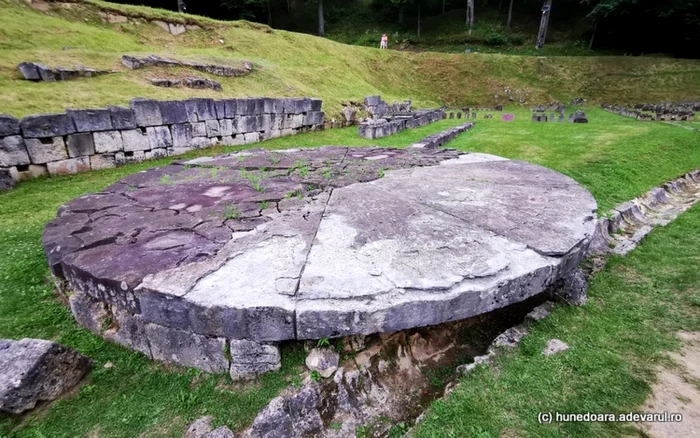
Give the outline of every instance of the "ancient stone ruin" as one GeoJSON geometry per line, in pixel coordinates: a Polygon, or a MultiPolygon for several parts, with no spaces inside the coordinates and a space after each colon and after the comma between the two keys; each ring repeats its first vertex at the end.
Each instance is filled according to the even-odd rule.
{"type": "Polygon", "coordinates": [[[155,66],[162,67],[185,67],[192,68],[196,70],[215,75],[229,77],[237,77],[249,75],[253,70],[253,64],[245,60],[240,62],[240,67],[236,67],[220,65],[206,64],[190,61],[181,61],[163,57],[156,55],[149,55],[143,58],[127,55],[122,56],[122,64],[128,68],[133,69],[141,69],[155,66]]]}
{"type": "Polygon", "coordinates": [[[141,352],[151,358],[213,372],[227,372],[235,379],[249,378],[280,367],[279,342],[294,339],[315,339],[392,332],[464,319],[516,303],[538,294],[582,261],[594,231],[596,203],[590,194],[570,178],[537,165],[480,154],[463,154],[450,150],[419,148],[399,149],[327,147],[284,151],[249,151],[183,162],[130,175],[99,193],[82,196],[61,207],[56,218],[44,229],[43,244],[53,273],[71,284],[70,308],[80,324],[106,338],[141,352]]]}
{"type": "Polygon", "coordinates": [[[222,87],[220,83],[211,79],[194,77],[190,77],[183,79],[155,78],[150,80],[151,84],[155,86],[170,88],[178,88],[183,86],[195,89],[211,89],[217,91],[222,91],[222,87]]]}
{"type": "Polygon", "coordinates": [[[420,141],[409,146],[409,148],[426,149],[435,149],[455,139],[458,135],[471,129],[474,125],[474,123],[467,123],[454,127],[433,135],[426,137],[420,141]]]}
{"type": "Polygon", "coordinates": [[[43,64],[30,62],[23,62],[18,65],[18,69],[24,79],[37,82],[50,82],[71,80],[83,77],[89,78],[111,73],[111,71],[99,70],[93,69],[88,67],[80,66],[71,69],[62,67],[51,68],[43,64]]]}
{"type": "Polygon", "coordinates": [[[0,339],[0,412],[16,414],[32,409],[40,402],[50,401],[54,400],[75,386],[89,370],[91,363],[89,359],[69,348],[49,341],[37,339],[23,339],[19,341],[0,339]]]}
{"type": "Polygon", "coordinates": [[[382,101],[380,96],[369,96],[364,99],[365,109],[370,116],[359,125],[358,132],[361,137],[369,139],[374,139],[392,135],[407,129],[411,129],[429,124],[439,120],[443,117],[444,109],[424,110],[412,111],[410,99],[402,103],[389,105],[382,101]]]}
{"type": "Polygon", "coordinates": [[[700,111],[700,102],[688,102],[684,103],[643,104],[637,104],[630,107],[620,105],[602,104],[601,108],[609,112],[643,121],[693,121],[695,117],[695,112],[700,111]]]}
{"type": "Polygon", "coordinates": [[[159,101],[143,99],[133,99],[128,108],[114,106],[101,109],[71,110],[61,114],[47,114],[28,116],[20,121],[7,115],[0,115],[0,187],[7,185],[2,176],[9,173],[14,181],[45,175],[67,174],[113,167],[126,163],[182,154],[197,148],[205,148],[216,144],[239,145],[254,143],[265,139],[289,135],[311,130],[322,129],[325,115],[321,110],[322,101],[318,99],[300,98],[250,98],[217,100],[197,98],[180,101],[159,101]]]}

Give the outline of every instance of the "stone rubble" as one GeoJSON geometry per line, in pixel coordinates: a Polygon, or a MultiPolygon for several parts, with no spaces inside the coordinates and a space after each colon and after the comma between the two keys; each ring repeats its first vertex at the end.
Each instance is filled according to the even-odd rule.
{"type": "Polygon", "coordinates": [[[389,105],[382,101],[380,96],[369,96],[364,99],[365,109],[370,116],[359,125],[358,129],[358,133],[362,138],[371,139],[375,139],[393,135],[406,129],[410,129],[426,125],[440,120],[444,115],[444,109],[424,110],[412,111],[410,99],[400,104],[393,104],[389,105]]]}
{"type": "Polygon", "coordinates": [[[37,339],[24,339],[17,341],[0,339],[0,412],[15,414],[20,414],[35,407],[39,402],[53,401],[75,386],[89,370],[91,365],[91,360],[69,348],[49,341],[37,339]]]}
{"type": "Polygon", "coordinates": [[[242,61],[239,67],[205,64],[197,62],[176,60],[156,55],[149,55],[143,58],[127,55],[123,55],[122,60],[122,64],[128,68],[133,69],[141,69],[155,66],[162,67],[187,67],[207,73],[220,76],[231,77],[238,77],[245,76],[253,72],[253,64],[247,61],[242,61]]]}
{"type": "Polygon", "coordinates": [[[306,366],[311,370],[319,373],[321,377],[328,378],[338,369],[340,356],[336,351],[329,348],[313,348],[305,360],[306,366]]]}
{"type": "Polygon", "coordinates": [[[465,132],[473,128],[474,123],[470,122],[471,123],[466,123],[453,128],[448,129],[439,133],[428,136],[420,141],[409,146],[409,148],[426,149],[436,149],[453,140],[460,134],[465,132]]]}
{"type": "Polygon", "coordinates": [[[567,344],[562,341],[558,339],[551,339],[548,343],[544,350],[542,351],[542,355],[549,356],[557,354],[567,350],[570,348],[567,344]]]}
{"type": "Polygon", "coordinates": [[[28,62],[23,62],[18,65],[18,69],[25,80],[37,82],[51,82],[71,80],[84,77],[88,78],[113,73],[112,71],[98,70],[83,66],[79,66],[72,69],[70,68],[58,67],[52,68],[40,63],[28,62]]]}
{"type": "Polygon", "coordinates": [[[183,80],[179,79],[161,78],[155,78],[150,80],[152,85],[161,87],[176,88],[184,86],[195,89],[212,89],[216,91],[222,91],[222,87],[220,83],[211,79],[206,78],[188,77],[183,80]]]}
{"type": "Polygon", "coordinates": [[[695,117],[695,113],[700,111],[700,102],[669,103],[653,104],[637,104],[630,107],[623,105],[615,105],[603,103],[600,107],[609,112],[643,121],[693,121],[695,117]]]}

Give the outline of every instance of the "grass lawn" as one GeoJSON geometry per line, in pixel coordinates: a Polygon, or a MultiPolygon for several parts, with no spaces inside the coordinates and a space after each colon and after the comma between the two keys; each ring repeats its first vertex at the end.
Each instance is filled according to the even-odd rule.
{"type": "Polygon", "coordinates": [[[611,259],[605,269],[592,278],[589,291],[589,303],[581,307],[557,307],[551,317],[535,325],[518,349],[497,359],[492,368],[478,367],[474,373],[462,379],[461,384],[447,399],[434,403],[414,437],[605,437],[639,435],[629,423],[580,423],[538,424],[538,412],[585,413],[637,413],[650,393],[656,367],[670,364],[665,352],[680,350],[680,343],[673,333],[700,330],[700,216],[700,205],[696,205],[665,228],[657,228],[628,257],[611,259]],[[547,342],[554,337],[566,342],[572,349],[546,358],[540,354],[547,342]]]}
{"type": "MultiPolygon", "coordinates": [[[[297,347],[283,348],[283,368],[248,387],[233,387],[226,376],[204,376],[200,372],[161,365],[120,347],[108,344],[75,324],[67,308],[54,297],[40,240],[44,224],[55,216],[56,207],[82,194],[99,190],[125,175],[173,160],[166,159],[109,170],[23,182],[13,191],[0,194],[0,338],[36,337],[55,340],[75,348],[95,360],[92,373],[77,394],[23,420],[0,419],[0,436],[81,436],[91,432],[98,436],[181,436],[186,423],[204,414],[213,414],[217,423],[242,428],[271,397],[297,378],[305,354],[297,347]],[[111,361],[113,368],[102,367],[111,361]]],[[[629,404],[641,401],[648,387],[640,378],[619,374],[628,350],[652,357],[663,349],[673,346],[668,334],[692,315],[693,306],[667,310],[678,288],[698,279],[697,274],[687,270],[687,255],[698,246],[700,211],[695,210],[669,229],[655,232],[651,253],[648,244],[637,252],[634,270],[618,260],[594,281],[592,305],[581,309],[560,309],[554,318],[541,325],[535,337],[525,343],[521,366],[525,368],[546,337],[554,333],[575,346],[571,353],[551,360],[564,362],[551,369],[539,369],[534,365],[522,376],[515,367],[511,374],[516,381],[564,370],[564,364],[577,364],[576,355],[585,354],[611,364],[609,370],[592,365],[573,371],[585,374],[596,373],[590,382],[606,386],[619,375],[618,387],[631,381],[629,404]],[[670,244],[655,236],[674,232],[673,236],[686,235],[687,241],[670,244]],[[634,339],[650,325],[665,332],[634,339]],[[642,296],[649,291],[667,300],[658,303],[642,296]],[[642,262],[657,262],[652,271],[643,270],[642,262]],[[605,354],[595,349],[603,341],[608,342],[605,354]],[[623,296],[612,292],[615,288],[629,288],[623,296]],[[631,301],[647,307],[625,309],[631,301]]],[[[528,110],[515,110],[516,120],[511,123],[479,119],[473,130],[457,138],[449,147],[492,153],[542,164],[570,175],[591,190],[604,210],[700,165],[700,134],[661,123],[642,123],[595,109],[588,111],[589,125],[531,123],[528,110]]],[[[272,148],[331,145],[371,145],[402,147],[459,122],[447,120],[375,141],[360,139],[353,128],[312,133],[276,139],[257,145],[272,148]]],[[[461,412],[461,396],[437,407],[421,433],[428,434],[438,430],[445,412],[461,412]]],[[[494,423],[484,422],[484,430],[492,430],[518,417],[511,411],[505,418],[494,416],[494,423]]],[[[485,391],[513,381],[498,382],[493,375],[481,373],[487,383],[480,388],[485,391]]],[[[242,149],[231,147],[195,151],[192,156],[242,149]]],[[[483,420],[475,420],[456,420],[454,427],[475,427],[483,420]]],[[[567,389],[570,397],[580,397],[576,391],[591,392],[580,386],[567,389]]],[[[542,394],[557,390],[550,385],[538,387],[542,394]]],[[[698,306],[697,288],[693,299],[698,306]]]]}

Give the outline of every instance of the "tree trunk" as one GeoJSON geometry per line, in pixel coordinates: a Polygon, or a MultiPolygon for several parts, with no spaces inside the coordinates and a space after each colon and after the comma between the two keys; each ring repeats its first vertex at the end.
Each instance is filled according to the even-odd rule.
{"type": "Polygon", "coordinates": [[[177,1],[178,11],[181,12],[185,12],[186,7],[185,6],[184,0],[179,0],[177,1]]]}
{"type": "Polygon", "coordinates": [[[472,29],[474,22],[474,0],[467,0],[467,23],[466,23],[469,29],[468,33],[470,34],[472,33],[472,29]]]}
{"type": "Polygon", "coordinates": [[[402,5],[399,9],[399,25],[403,25],[404,21],[404,8],[402,5]]]}
{"type": "Polygon", "coordinates": [[[589,43],[589,50],[592,50],[595,36],[596,34],[598,21],[596,20],[594,24],[593,32],[589,43]]]}
{"type": "Polygon", "coordinates": [[[268,24],[271,28],[272,26],[272,17],[271,4],[271,0],[267,0],[268,18],[268,24]]]}
{"type": "Polygon", "coordinates": [[[421,24],[420,20],[421,16],[420,9],[420,5],[418,8],[417,31],[417,37],[420,38],[420,34],[421,24]]]}
{"type": "Polygon", "coordinates": [[[536,45],[536,49],[541,49],[545,44],[547,33],[550,14],[551,12],[552,0],[545,0],[545,4],[543,5],[541,22],[538,34],[536,45]]]}
{"type": "Polygon", "coordinates": [[[318,35],[321,36],[325,36],[325,26],[323,8],[323,0],[318,0],[318,35]]]}
{"type": "Polygon", "coordinates": [[[445,14],[446,10],[445,5],[446,0],[443,0],[442,3],[442,14],[445,14]]]}
{"type": "Polygon", "coordinates": [[[512,16],[513,4],[514,0],[510,0],[507,22],[507,28],[510,29],[511,27],[512,16]]]}

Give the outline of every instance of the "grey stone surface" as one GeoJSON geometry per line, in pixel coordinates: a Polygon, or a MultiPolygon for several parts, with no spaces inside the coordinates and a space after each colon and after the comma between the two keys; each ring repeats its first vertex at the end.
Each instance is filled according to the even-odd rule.
{"type": "Polygon", "coordinates": [[[267,372],[279,370],[281,366],[281,356],[279,348],[275,345],[258,343],[246,340],[230,340],[230,358],[231,362],[230,371],[230,376],[234,381],[253,378],[267,372]]]}
{"type": "Polygon", "coordinates": [[[584,305],[587,301],[587,297],[588,281],[583,271],[577,268],[569,272],[552,286],[552,291],[554,296],[569,305],[584,305]]]}
{"type": "Polygon", "coordinates": [[[47,163],[47,169],[49,174],[54,175],[74,174],[91,170],[90,159],[87,155],[80,157],[57,161],[47,163]]]}
{"type": "MultiPolygon", "coordinates": [[[[123,151],[144,151],[149,150],[153,147],[150,142],[150,136],[142,131],[141,129],[134,129],[132,130],[125,130],[121,131],[121,134],[123,146],[123,151]]],[[[151,130],[160,127],[146,127],[147,134],[151,130]]],[[[115,149],[110,152],[117,152],[115,149]]]]}
{"type": "Polygon", "coordinates": [[[67,137],[67,148],[70,159],[71,158],[94,155],[95,153],[95,147],[92,134],[90,133],[81,133],[79,134],[72,134],[67,137]]]}
{"type": "Polygon", "coordinates": [[[160,104],[158,101],[146,99],[132,99],[130,102],[130,107],[134,115],[134,120],[137,126],[141,127],[156,126],[164,124],[160,108],[160,104]]]}
{"type": "Polygon", "coordinates": [[[203,438],[235,438],[234,433],[226,426],[222,426],[204,435],[203,434],[203,438]]]}
{"type": "Polygon", "coordinates": [[[107,131],[103,132],[97,132],[93,134],[94,143],[96,152],[100,154],[105,153],[111,153],[123,151],[124,147],[122,137],[120,131],[107,131]]]}
{"type": "MultiPolygon", "coordinates": [[[[461,154],[445,149],[325,148],[278,151],[249,150],[235,154],[200,158],[130,175],[97,194],[83,196],[60,208],[59,217],[48,225],[43,241],[51,268],[69,281],[74,289],[135,315],[159,335],[156,348],[148,332],[152,357],[201,368],[222,359],[214,354],[225,339],[231,340],[231,376],[258,373],[242,355],[237,361],[236,351],[256,351],[254,346],[289,339],[311,339],[389,332],[467,318],[515,303],[540,293],[570,271],[584,257],[594,231],[596,203],[588,192],[569,178],[543,167],[484,154],[461,154]],[[184,357],[172,358],[175,350],[188,344],[199,346],[184,357]],[[236,342],[251,343],[237,349],[236,342]]],[[[175,149],[182,130],[191,137],[192,124],[173,125],[175,149]]],[[[269,369],[277,360],[255,362],[269,369]]]]}
{"type": "Polygon", "coordinates": [[[43,114],[41,115],[34,115],[23,118],[20,124],[24,138],[42,138],[67,135],[77,132],[72,119],[66,114],[43,114]]]}
{"type": "Polygon", "coordinates": [[[211,373],[221,373],[228,371],[229,363],[225,356],[225,340],[221,338],[210,338],[184,331],[160,326],[155,324],[145,324],[145,330],[153,357],[158,360],[176,363],[183,366],[198,368],[211,373]]]}
{"type": "Polygon", "coordinates": [[[36,339],[23,339],[19,341],[0,340],[0,411],[13,414],[19,414],[35,407],[38,402],[55,400],[78,383],[89,369],[91,360],[64,346],[48,341],[36,339]]]}
{"type": "Polygon", "coordinates": [[[113,129],[111,114],[108,109],[92,109],[78,110],[70,109],[66,112],[72,119],[78,132],[108,131],[113,129]]]}
{"type": "Polygon", "coordinates": [[[570,348],[567,344],[562,341],[558,339],[551,339],[548,343],[544,350],[542,351],[542,355],[549,356],[560,353],[569,349],[570,348]]]}
{"type": "Polygon", "coordinates": [[[10,169],[0,168],[0,190],[11,190],[16,184],[11,172],[10,169]]]}
{"type": "Polygon", "coordinates": [[[24,139],[18,135],[13,135],[4,138],[0,138],[0,167],[11,167],[21,165],[26,165],[30,163],[30,158],[28,154],[24,139]]]}
{"type": "MultiPolygon", "coordinates": [[[[173,146],[173,142],[172,137],[170,131],[167,126],[157,126],[153,127],[148,127],[147,132],[148,140],[150,145],[150,149],[167,148],[173,146]]],[[[126,149],[126,143],[125,145],[125,151],[126,149]]]]}
{"type": "Polygon", "coordinates": [[[194,421],[194,422],[189,425],[185,434],[183,438],[201,438],[213,430],[212,422],[213,418],[210,416],[204,416],[194,421]]]}
{"type": "Polygon", "coordinates": [[[123,130],[134,129],[137,127],[134,114],[132,110],[128,108],[117,106],[108,106],[107,109],[110,113],[111,120],[113,128],[117,130],[123,130]]]}
{"type": "Polygon", "coordinates": [[[5,137],[20,134],[21,131],[20,128],[19,120],[11,116],[3,114],[0,114],[0,137],[5,137]]]}
{"type": "Polygon", "coordinates": [[[318,372],[323,378],[328,378],[338,369],[340,356],[335,350],[328,348],[313,348],[310,352],[305,360],[305,364],[310,370],[318,372]]]}
{"type": "Polygon", "coordinates": [[[159,105],[162,118],[163,124],[170,125],[184,123],[188,122],[188,117],[184,101],[160,101],[159,105]]]}
{"type": "Polygon", "coordinates": [[[31,160],[33,164],[41,164],[53,161],[63,160],[68,158],[68,156],[63,138],[59,136],[56,137],[39,139],[33,138],[25,139],[25,144],[31,160]]]}
{"type": "Polygon", "coordinates": [[[192,98],[184,101],[186,111],[189,122],[193,123],[197,122],[201,122],[209,120],[214,120],[217,118],[216,107],[213,99],[201,98],[192,98]]]}

